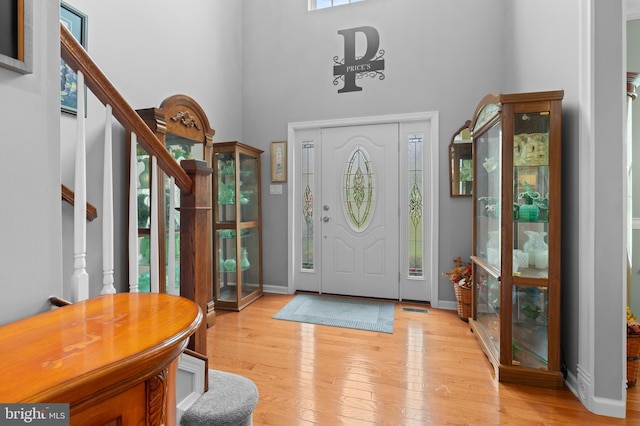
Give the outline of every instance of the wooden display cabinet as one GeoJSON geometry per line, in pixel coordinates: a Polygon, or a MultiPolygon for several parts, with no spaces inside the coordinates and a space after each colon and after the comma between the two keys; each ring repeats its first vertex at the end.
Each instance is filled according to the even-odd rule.
{"type": "Polygon", "coordinates": [[[226,142],[213,144],[214,160],[213,193],[214,217],[214,237],[215,245],[213,263],[215,271],[214,293],[216,308],[239,311],[263,294],[262,274],[261,189],[261,174],[260,157],[263,151],[239,142],[226,142]]]}
{"type": "MultiPolygon", "coordinates": [[[[154,174],[152,158],[138,145],[136,151],[138,165],[137,170],[137,177],[139,269],[138,282],[140,292],[157,292],[173,294],[182,294],[180,287],[180,219],[180,191],[160,169],[154,174]],[[151,280],[150,249],[151,244],[150,217],[152,201],[158,204],[158,235],[163,237],[158,238],[159,275],[156,282],[151,280]],[[173,210],[175,218],[171,224],[169,213],[172,205],[171,196],[173,191],[173,210]],[[157,179],[157,193],[151,194],[152,182],[157,179]],[[171,277],[168,273],[170,263],[175,266],[175,275],[171,277]]],[[[178,94],[166,98],[159,107],[141,109],[136,111],[161,142],[177,161],[196,159],[205,161],[211,168],[214,130],[210,126],[208,118],[199,104],[187,95],[178,94]]],[[[188,291],[205,292],[199,299],[206,299],[206,305],[201,306],[207,317],[208,326],[215,324],[215,313],[211,286],[207,284],[206,289],[196,289],[188,291]]],[[[211,253],[213,244],[210,238],[207,247],[199,248],[211,253]]],[[[208,218],[208,228],[210,233],[212,219],[208,218]]],[[[130,150],[131,146],[130,135],[127,135],[130,150]]],[[[210,193],[210,184],[206,193],[210,193]]]]}
{"type": "Polygon", "coordinates": [[[561,238],[561,116],[563,91],[486,95],[476,108],[471,125],[473,144],[473,229],[472,256],[474,287],[472,300],[473,310],[470,324],[487,356],[494,367],[496,378],[500,381],[558,389],[563,387],[560,353],[561,238]]]}

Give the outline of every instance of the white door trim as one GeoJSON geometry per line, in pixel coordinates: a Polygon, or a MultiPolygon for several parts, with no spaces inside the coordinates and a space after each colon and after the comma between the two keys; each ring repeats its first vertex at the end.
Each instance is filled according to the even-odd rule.
{"type": "Polygon", "coordinates": [[[375,124],[400,123],[400,124],[424,121],[429,123],[430,135],[430,143],[428,147],[430,154],[430,162],[429,166],[430,176],[428,181],[429,203],[431,210],[427,225],[431,237],[429,241],[429,262],[431,266],[429,276],[425,277],[430,284],[431,292],[431,306],[437,308],[439,303],[438,288],[438,255],[439,193],[438,189],[439,175],[439,168],[438,111],[426,112],[336,119],[288,123],[287,159],[290,178],[287,187],[289,228],[288,229],[288,293],[292,294],[295,290],[296,256],[293,255],[298,247],[298,237],[295,224],[299,213],[300,206],[296,203],[294,198],[297,191],[295,177],[299,167],[296,151],[296,131],[333,127],[340,127],[375,124]]]}

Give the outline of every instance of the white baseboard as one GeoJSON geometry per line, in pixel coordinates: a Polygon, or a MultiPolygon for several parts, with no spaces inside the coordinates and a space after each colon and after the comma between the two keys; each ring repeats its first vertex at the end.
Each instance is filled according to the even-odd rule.
{"type": "Polygon", "coordinates": [[[437,307],[438,309],[449,310],[457,310],[457,302],[455,301],[447,301],[440,300],[438,303],[437,307]]]}
{"type": "Polygon", "coordinates": [[[290,294],[288,289],[289,288],[285,286],[269,285],[264,285],[263,283],[263,292],[267,293],[280,294],[290,294]]]}
{"type": "MultiPolygon", "coordinates": [[[[284,286],[270,285],[263,285],[263,293],[284,294],[289,294],[288,287],[284,286]]],[[[450,310],[457,310],[457,301],[445,301],[439,300],[437,305],[437,309],[450,310]]],[[[432,307],[436,306],[433,302],[431,305],[432,307]]]]}
{"type": "Polygon", "coordinates": [[[185,414],[184,413],[203,395],[193,392],[185,398],[178,403],[176,407],[176,424],[180,424],[181,417],[185,414]]]}
{"type": "Polygon", "coordinates": [[[179,360],[176,388],[176,424],[179,424],[181,418],[185,411],[203,395],[204,391],[205,375],[209,373],[206,370],[206,361],[189,355],[185,353],[181,353],[179,360]]]}
{"type": "Polygon", "coordinates": [[[565,383],[571,392],[577,397],[587,410],[599,415],[618,418],[626,418],[626,393],[621,400],[617,400],[598,397],[594,395],[594,391],[591,379],[588,373],[578,365],[578,374],[577,376],[568,371],[566,376],[565,383]]]}

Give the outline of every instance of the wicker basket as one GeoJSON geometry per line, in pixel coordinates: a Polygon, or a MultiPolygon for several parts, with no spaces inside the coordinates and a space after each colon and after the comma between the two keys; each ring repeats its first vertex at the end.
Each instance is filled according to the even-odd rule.
{"type": "Polygon", "coordinates": [[[640,335],[627,335],[627,387],[634,387],[637,381],[638,371],[640,361],[640,335]]]}
{"type": "Polygon", "coordinates": [[[454,288],[457,304],[458,315],[463,321],[468,322],[469,317],[471,317],[471,288],[464,287],[454,283],[454,288]]]}

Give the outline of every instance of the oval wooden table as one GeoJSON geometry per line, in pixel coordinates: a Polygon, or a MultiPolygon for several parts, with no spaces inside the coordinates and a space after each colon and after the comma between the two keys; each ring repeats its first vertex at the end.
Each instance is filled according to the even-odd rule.
{"type": "Polygon", "coordinates": [[[175,423],[175,380],[179,356],[187,346],[188,340],[202,322],[202,312],[196,304],[186,298],[166,294],[130,293],[101,296],[50,311],[4,325],[0,327],[0,403],[36,402],[41,403],[70,403],[71,425],[91,424],[140,424],[155,425],[175,423]]]}

